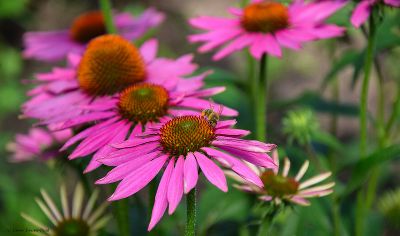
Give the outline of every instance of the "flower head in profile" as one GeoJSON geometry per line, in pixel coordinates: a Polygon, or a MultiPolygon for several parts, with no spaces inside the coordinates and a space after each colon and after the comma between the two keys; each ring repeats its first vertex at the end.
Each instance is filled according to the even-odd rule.
{"type": "MultiPolygon", "coordinates": [[[[87,12],[79,16],[74,20],[69,29],[63,30],[43,32],[29,32],[24,35],[24,41],[25,49],[23,53],[24,57],[29,58],[46,61],[55,61],[63,59],[67,56],[68,53],[74,53],[81,54],[85,49],[88,42],[98,36],[106,34],[106,30],[104,17],[100,11],[94,11],[90,12],[87,12]]],[[[150,8],[136,18],[127,13],[121,13],[115,14],[113,18],[118,32],[122,36],[128,40],[137,39],[149,30],[149,29],[158,25],[163,21],[164,15],[151,8],[150,8]]]]}
{"type": "Polygon", "coordinates": [[[193,27],[208,31],[204,33],[189,36],[189,42],[205,42],[199,49],[200,52],[207,52],[219,46],[226,45],[214,55],[213,60],[219,60],[234,52],[242,49],[248,47],[252,56],[258,59],[265,53],[279,58],[282,54],[282,47],[298,50],[304,42],[340,36],[344,33],[344,28],[329,24],[324,23],[324,20],[341,8],[346,3],[343,1],[332,1],[305,3],[303,0],[295,1],[288,6],[276,1],[271,1],[253,0],[251,3],[242,9],[234,8],[230,8],[229,12],[235,17],[231,18],[226,18],[203,16],[191,19],[190,23],[193,27]]]}
{"type": "Polygon", "coordinates": [[[38,159],[44,161],[57,157],[60,153],[59,150],[63,143],[67,140],[72,137],[72,131],[69,129],[54,132],[50,131],[45,128],[31,128],[28,134],[17,134],[14,141],[7,144],[7,149],[13,154],[10,160],[12,162],[18,162],[29,161],[37,158],[38,159]]]}
{"type": "Polygon", "coordinates": [[[363,0],[359,1],[351,16],[351,23],[357,28],[364,24],[365,22],[369,17],[374,7],[378,4],[382,3],[388,6],[393,7],[399,8],[400,6],[400,0],[363,0]]]}
{"type": "Polygon", "coordinates": [[[395,227],[399,229],[400,229],[400,189],[396,189],[385,193],[384,194],[379,200],[378,206],[380,211],[388,222],[395,227]]]}
{"type": "MultiPolygon", "coordinates": [[[[263,187],[257,186],[250,182],[245,180],[229,170],[225,173],[240,183],[235,185],[235,187],[243,191],[254,193],[258,195],[260,200],[267,201],[272,201],[277,204],[284,203],[294,203],[300,205],[306,206],[310,204],[307,198],[322,197],[330,194],[334,191],[332,189],[335,184],[333,181],[322,185],[316,186],[315,185],[327,179],[331,174],[330,172],[323,173],[304,181],[301,181],[309,166],[309,161],[304,162],[304,163],[298,172],[295,177],[288,176],[290,169],[290,162],[288,158],[285,158],[283,167],[281,171],[275,170],[271,170],[255,166],[251,163],[247,163],[251,169],[257,173],[263,183],[263,187]]],[[[274,151],[273,156],[274,161],[279,164],[279,160],[277,151],[274,151]]]]}
{"type": "Polygon", "coordinates": [[[236,122],[232,120],[219,121],[215,112],[209,109],[204,111],[202,115],[187,115],[173,118],[165,117],[161,123],[149,127],[146,133],[118,144],[112,146],[117,149],[99,161],[106,165],[115,167],[106,176],[96,182],[98,184],[106,184],[121,181],[109,200],[117,200],[131,196],[142,189],[165,167],[155,198],[149,230],[153,228],[162,217],[169,205],[168,213],[172,214],[177,207],[184,193],[188,193],[196,186],[199,175],[199,168],[209,182],[226,193],[228,189],[226,179],[222,169],[216,163],[225,168],[231,169],[240,176],[258,187],[263,188],[262,180],[242,161],[246,161],[265,168],[275,169],[277,166],[267,153],[274,149],[277,145],[264,143],[252,140],[245,140],[241,137],[248,135],[249,131],[231,128],[236,122]]]}
{"type": "Polygon", "coordinates": [[[99,193],[96,189],[86,202],[84,202],[84,191],[81,184],[77,184],[75,189],[71,207],[69,205],[69,201],[67,197],[67,192],[66,188],[63,184],[60,189],[61,207],[57,207],[55,203],[45,190],[41,190],[43,200],[36,197],[35,201],[52,224],[45,224],[39,221],[25,213],[21,213],[22,217],[33,225],[41,229],[40,235],[57,235],[92,236],[97,235],[97,231],[105,226],[110,219],[110,215],[105,215],[104,212],[108,205],[107,201],[98,206],[96,202],[99,193]]]}

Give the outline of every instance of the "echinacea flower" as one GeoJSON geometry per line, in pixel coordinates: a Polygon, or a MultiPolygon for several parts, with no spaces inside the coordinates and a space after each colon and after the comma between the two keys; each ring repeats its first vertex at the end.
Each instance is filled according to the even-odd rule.
{"type": "Polygon", "coordinates": [[[96,184],[106,184],[121,181],[109,200],[113,201],[128,197],[138,192],[143,188],[166,166],[157,191],[148,230],[152,229],[162,217],[168,205],[169,207],[168,213],[172,214],[177,207],[184,193],[188,193],[196,186],[198,179],[198,168],[213,185],[225,192],[228,190],[227,184],[223,171],[215,162],[216,161],[224,167],[229,168],[246,180],[261,188],[263,184],[259,177],[247,166],[242,162],[245,160],[258,166],[275,169],[277,166],[267,153],[274,149],[277,145],[264,143],[257,141],[240,139],[249,133],[249,131],[231,128],[237,121],[233,120],[219,121],[210,109],[199,115],[187,115],[173,118],[165,117],[161,123],[149,127],[147,133],[112,146],[117,149],[99,161],[106,165],[115,166],[106,176],[96,182],[96,184]]]}
{"type": "Polygon", "coordinates": [[[208,31],[204,33],[189,36],[189,42],[202,42],[206,43],[199,48],[199,52],[207,52],[215,48],[226,44],[226,46],[217,52],[213,57],[214,60],[219,60],[234,52],[242,49],[248,47],[252,56],[258,59],[265,53],[273,56],[280,57],[282,53],[281,47],[297,50],[301,48],[302,43],[315,40],[336,37],[343,34],[344,28],[331,24],[324,23],[323,21],[347,3],[343,1],[333,1],[305,3],[303,0],[295,1],[288,6],[275,1],[254,0],[243,9],[235,8],[230,8],[229,11],[235,18],[227,18],[203,16],[191,19],[190,23],[193,27],[208,31]]]}
{"type": "MultiPolygon", "coordinates": [[[[79,16],[74,20],[69,29],[63,30],[43,32],[29,32],[24,35],[24,41],[25,49],[23,53],[24,57],[29,58],[46,61],[55,61],[64,59],[67,54],[72,53],[82,54],[88,42],[98,36],[106,34],[106,30],[104,18],[100,11],[93,11],[91,12],[87,12],[79,16]]],[[[151,8],[145,11],[139,16],[136,18],[127,13],[121,13],[115,14],[114,19],[115,25],[119,34],[129,40],[137,39],[149,30],[149,29],[158,25],[163,21],[165,15],[151,8]]]]}
{"type": "Polygon", "coordinates": [[[357,28],[364,24],[365,22],[369,17],[371,13],[374,6],[380,3],[382,3],[389,6],[399,8],[400,6],[400,0],[360,0],[353,12],[351,16],[351,23],[357,28]]]}
{"type": "MultiPolygon", "coordinates": [[[[331,176],[331,172],[326,172],[313,177],[301,182],[301,180],[309,167],[309,161],[305,161],[295,177],[289,177],[290,163],[289,159],[285,157],[283,168],[280,173],[276,170],[271,170],[255,166],[250,163],[247,163],[251,169],[253,169],[261,179],[265,187],[259,187],[248,181],[244,180],[231,171],[227,171],[225,173],[240,183],[235,185],[235,187],[243,191],[254,193],[258,195],[260,200],[265,201],[272,201],[277,204],[290,202],[301,205],[306,206],[310,204],[307,198],[320,197],[328,195],[334,191],[332,189],[335,184],[333,181],[322,185],[314,186],[331,176]]],[[[274,161],[279,164],[279,160],[277,152],[276,150],[273,154],[274,161]]]]}
{"type": "Polygon", "coordinates": [[[36,198],[35,200],[39,207],[49,220],[52,225],[42,223],[25,213],[21,213],[22,217],[33,225],[39,228],[35,230],[36,235],[72,235],[93,236],[97,235],[97,231],[105,226],[110,219],[110,215],[104,215],[104,212],[109,204],[105,202],[100,205],[95,204],[99,194],[98,190],[95,190],[86,202],[84,202],[84,190],[81,184],[77,184],[75,189],[71,207],[69,206],[70,202],[68,201],[66,188],[63,184],[60,189],[60,194],[61,208],[56,206],[55,202],[51,198],[45,190],[41,190],[43,200],[36,198]]]}
{"type": "Polygon", "coordinates": [[[37,158],[38,159],[44,161],[57,157],[60,153],[59,150],[63,143],[67,140],[72,137],[72,131],[69,129],[58,131],[53,132],[48,130],[44,128],[31,128],[27,134],[17,134],[14,141],[7,144],[7,149],[13,154],[10,160],[12,162],[20,162],[32,160],[37,158]]]}
{"type": "MultiPolygon", "coordinates": [[[[50,124],[58,128],[67,128],[85,124],[90,126],[70,139],[63,148],[67,148],[77,142],[82,141],[70,155],[70,159],[86,156],[95,153],[85,172],[91,171],[102,165],[96,160],[103,157],[113,149],[109,145],[116,142],[121,142],[130,136],[134,136],[142,132],[142,127],[147,128],[165,116],[190,113],[208,108],[211,103],[203,97],[208,97],[223,91],[224,87],[201,89],[204,78],[209,72],[183,79],[183,76],[190,75],[198,67],[191,62],[192,55],[183,56],[175,60],[155,57],[157,50],[157,41],[151,40],[142,45],[140,52],[130,51],[126,55],[117,54],[105,57],[101,54],[97,55],[97,48],[92,46],[101,38],[92,41],[79,64],[77,79],[74,71],[68,70],[69,76],[65,76],[66,70],[58,74],[56,70],[52,75],[58,75],[54,83],[61,84],[59,86],[48,83],[34,90],[40,93],[25,106],[25,114],[30,117],[43,119],[45,124],[50,124]],[[69,89],[49,99],[46,91],[53,87],[69,89]],[[66,86],[65,82],[71,83],[72,86],[66,86]],[[131,62],[125,58],[133,58],[131,62]],[[97,121],[95,125],[90,124],[97,121]]],[[[238,115],[235,110],[224,107],[222,115],[231,116],[238,115]]],[[[102,36],[106,37],[117,37],[115,36],[102,36]]],[[[55,79],[50,78],[50,82],[55,79]]],[[[102,51],[101,47],[98,51],[102,51]]]]}

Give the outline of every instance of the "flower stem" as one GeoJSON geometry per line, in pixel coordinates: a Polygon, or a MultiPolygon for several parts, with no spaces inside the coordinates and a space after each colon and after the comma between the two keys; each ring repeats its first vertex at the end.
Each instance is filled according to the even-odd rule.
{"type": "Polygon", "coordinates": [[[106,28],[108,33],[111,34],[116,34],[117,32],[117,30],[113,22],[111,4],[110,0],[100,0],[100,7],[102,11],[105,21],[106,28]]]}
{"type": "MultiPolygon", "coordinates": [[[[367,151],[368,123],[367,125],[368,105],[368,93],[369,83],[372,66],[374,59],[375,38],[376,28],[375,30],[374,14],[372,14],[369,19],[369,31],[367,35],[368,44],[367,47],[364,64],[364,77],[361,94],[360,102],[360,157],[362,158],[366,157],[367,151]]],[[[365,201],[370,200],[372,196],[370,196],[373,186],[369,186],[366,195],[364,196],[364,191],[360,190],[357,197],[355,229],[355,235],[358,236],[364,235],[364,228],[366,216],[368,213],[368,208],[365,204],[365,201]]],[[[375,185],[375,181],[369,183],[375,185]]]]}
{"type": "Polygon", "coordinates": [[[281,206],[274,204],[272,204],[271,208],[268,210],[262,219],[260,226],[258,230],[258,236],[263,236],[270,235],[270,231],[275,219],[276,215],[280,212],[281,208],[281,206]]]}
{"type": "Polygon", "coordinates": [[[119,235],[124,236],[130,236],[129,217],[129,204],[128,199],[122,199],[113,203],[114,209],[113,208],[114,214],[116,218],[119,230],[119,235]]]}
{"type": "Polygon", "coordinates": [[[369,25],[368,42],[366,54],[364,64],[364,78],[362,83],[362,87],[360,101],[360,156],[365,157],[366,155],[368,131],[367,117],[368,111],[368,95],[370,76],[374,55],[375,39],[375,28],[374,17],[372,14],[370,17],[369,25]]]}
{"type": "Polygon", "coordinates": [[[267,109],[267,105],[266,101],[267,97],[267,62],[268,64],[267,58],[267,54],[263,54],[263,55],[260,61],[259,76],[255,90],[253,93],[255,105],[256,132],[256,136],[257,140],[262,141],[266,141],[266,131],[267,109]]]}
{"type": "Polygon", "coordinates": [[[193,188],[187,195],[187,214],[186,225],[185,236],[195,236],[196,220],[196,188],[193,188]]]}

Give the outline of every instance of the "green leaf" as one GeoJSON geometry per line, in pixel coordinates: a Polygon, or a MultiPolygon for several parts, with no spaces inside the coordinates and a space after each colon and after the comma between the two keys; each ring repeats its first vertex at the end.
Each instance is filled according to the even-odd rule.
{"type": "Polygon", "coordinates": [[[286,109],[292,106],[306,106],[311,108],[318,112],[340,115],[351,116],[358,116],[359,110],[358,106],[351,104],[343,103],[339,103],[334,101],[330,101],[323,98],[317,92],[307,91],[302,94],[296,98],[290,100],[280,101],[275,101],[271,103],[271,110],[286,109]]]}
{"type": "Polygon", "coordinates": [[[318,143],[324,144],[330,148],[337,150],[341,150],[341,149],[343,146],[338,139],[334,136],[328,133],[324,132],[314,132],[312,135],[312,140],[318,143]]]}
{"type": "Polygon", "coordinates": [[[337,74],[341,71],[347,67],[352,65],[356,67],[357,62],[361,60],[362,62],[362,56],[360,52],[354,51],[348,51],[335,63],[334,63],[331,69],[325,77],[323,81],[322,87],[325,88],[328,84],[330,82],[334,79],[335,79],[337,74]]]}
{"type": "Polygon", "coordinates": [[[376,151],[367,157],[360,160],[356,163],[352,173],[352,175],[349,183],[341,195],[345,196],[351,193],[363,184],[367,180],[367,176],[373,168],[375,168],[380,165],[390,160],[400,157],[400,145],[393,145],[386,148],[380,149],[376,151]]]}

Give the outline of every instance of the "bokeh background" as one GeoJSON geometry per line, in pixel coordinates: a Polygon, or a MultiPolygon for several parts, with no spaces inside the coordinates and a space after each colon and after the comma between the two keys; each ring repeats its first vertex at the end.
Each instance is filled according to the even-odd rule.
{"type": "MultiPolygon", "coordinates": [[[[48,64],[22,59],[20,55],[22,48],[22,37],[25,32],[68,28],[73,19],[82,12],[98,8],[96,0],[0,0],[0,235],[7,235],[7,229],[28,227],[20,215],[21,211],[28,212],[40,219],[44,219],[34,201],[41,188],[46,188],[55,198],[61,180],[73,187],[77,178],[75,172],[69,168],[58,163],[31,162],[18,164],[8,162],[10,153],[6,151],[6,144],[12,140],[16,133],[25,133],[32,124],[29,120],[19,119],[21,105],[26,98],[25,93],[30,87],[29,81],[35,73],[47,71],[52,67],[48,64]]],[[[346,169],[346,163],[351,163],[357,156],[358,117],[359,77],[355,64],[358,53],[365,47],[365,41],[360,32],[349,27],[348,34],[337,40],[327,40],[307,45],[300,53],[285,51],[283,59],[271,59],[269,65],[270,92],[268,96],[270,107],[268,124],[270,132],[268,141],[280,145],[286,144],[287,138],[282,132],[282,118],[288,110],[299,107],[311,109],[317,117],[321,131],[333,134],[316,140],[314,147],[321,152],[334,148],[336,162],[344,166],[338,177],[343,181],[349,178],[350,173],[346,169]],[[337,125],[332,126],[332,119],[337,119],[337,125]],[[329,86],[323,87],[325,81],[330,81],[329,86]]],[[[119,0],[113,2],[115,9],[136,14],[148,6],[153,6],[167,15],[166,21],[152,34],[161,42],[160,55],[171,57],[196,52],[196,46],[188,43],[185,37],[193,31],[186,22],[188,18],[202,14],[213,15],[227,15],[225,9],[231,5],[237,5],[239,1],[227,0],[201,0],[135,1],[119,0]]],[[[203,187],[200,192],[199,217],[199,235],[247,235],[242,225],[251,224],[252,220],[247,214],[255,200],[231,187],[228,195],[211,186],[203,187]]],[[[201,55],[196,54],[195,61],[201,65],[201,70],[212,69],[216,72],[207,79],[207,86],[222,85],[228,87],[225,93],[216,97],[217,101],[240,110],[239,124],[241,128],[252,129],[252,103],[246,95],[247,84],[245,55],[238,54],[218,62],[212,62],[210,54],[201,55]]],[[[312,202],[312,206],[307,208],[297,208],[282,216],[276,230],[277,235],[329,235],[332,231],[331,206],[332,196],[324,199],[312,202]]],[[[395,41],[377,42],[383,44],[378,58],[383,70],[387,110],[393,101],[399,77],[400,52],[398,37],[395,41]],[[392,53],[385,53],[390,49],[392,53]]],[[[163,219],[156,232],[165,235],[176,235],[184,229],[185,207],[182,203],[174,215],[163,219]]],[[[398,185],[400,178],[400,165],[397,161],[385,166],[384,185],[380,187],[379,193],[398,185]]],[[[130,213],[135,222],[133,229],[134,235],[145,235],[147,221],[146,210],[140,207],[133,207],[130,213]]],[[[384,232],[388,235],[396,235],[396,230],[386,226],[382,217],[378,214],[370,216],[372,224],[368,231],[371,236],[384,232]]],[[[307,153],[296,147],[284,149],[294,163],[294,170],[305,160],[307,153]]],[[[340,210],[343,216],[344,227],[351,227],[352,212],[346,210],[346,205],[354,204],[355,196],[351,196],[340,210]]],[[[330,20],[341,25],[348,26],[350,8],[346,7],[330,20]]],[[[376,105],[376,79],[371,79],[369,110],[374,114],[376,105]]],[[[399,15],[392,14],[388,23],[391,27],[400,21],[399,15]]],[[[109,236],[115,226],[115,222],[111,222],[104,234],[109,236]]],[[[98,173],[90,176],[93,180],[102,174],[98,173]]],[[[393,33],[399,35],[399,24],[393,33]]],[[[141,201],[138,197],[131,201],[141,201]]],[[[374,71],[373,78],[377,77],[374,71]]]]}

